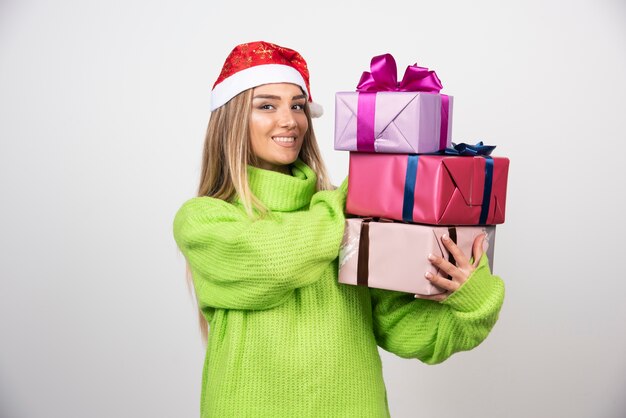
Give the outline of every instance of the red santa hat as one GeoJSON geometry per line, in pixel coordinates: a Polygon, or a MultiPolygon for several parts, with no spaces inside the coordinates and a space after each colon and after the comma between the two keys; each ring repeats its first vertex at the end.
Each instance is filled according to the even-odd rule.
{"type": "Polygon", "coordinates": [[[236,46],[227,57],[220,74],[213,87],[211,94],[211,111],[215,110],[243,91],[265,84],[274,83],[292,83],[300,86],[307,96],[312,117],[318,117],[322,115],[323,109],[320,105],[312,101],[309,82],[309,74],[306,62],[302,56],[294,50],[263,41],[257,41],[243,44],[236,46]]]}

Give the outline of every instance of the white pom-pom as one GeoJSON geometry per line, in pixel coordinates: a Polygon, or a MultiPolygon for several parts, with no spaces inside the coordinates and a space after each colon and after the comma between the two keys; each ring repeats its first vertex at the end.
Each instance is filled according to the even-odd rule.
{"type": "Polygon", "coordinates": [[[312,118],[317,118],[323,115],[323,107],[320,105],[314,102],[309,102],[309,106],[310,112],[312,118]]]}

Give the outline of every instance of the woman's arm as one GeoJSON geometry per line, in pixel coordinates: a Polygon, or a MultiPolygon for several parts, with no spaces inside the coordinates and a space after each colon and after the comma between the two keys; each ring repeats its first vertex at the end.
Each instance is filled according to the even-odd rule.
{"type": "Polygon", "coordinates": [[[272,213],[261,219],[251,221],[239,207],[221,200],[208,197],[199,197],[187,201],[176,214],[173,227],[175,240],[191,267],[197,297],[201,308],[205,306],[234,309],[266,309],[281,304],[296,288],[312,284],[337,256],[344,229],[344,218],[345,190],[339,189],[334,191],[320,191],[313,196],[309,210],[284,213],[272,213]]]}
{"type": "Polygon", "coordinates": [[[484,254],[467,280],[441,302],[416,298],[411,294],[370,288],[373,306],[374,331],[379,346],[404,358],[417,358],[428,364],[440,363],[456,352],[469,350],[480,344],[487,336],[496,322],[504,297],[504,284],[500,278],[490,273],[487,258],[484,254]]]}

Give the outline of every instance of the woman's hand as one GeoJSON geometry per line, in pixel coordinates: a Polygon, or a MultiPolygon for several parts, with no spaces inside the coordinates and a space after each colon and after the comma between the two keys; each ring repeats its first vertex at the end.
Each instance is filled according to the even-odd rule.
{"type": "Polygon", "coordinates": [[[444,245],[456,261],[456,266],[452,264],[444,258],[431,254],[427,257],[431,263],[439,269],[439,273],[434,275],[429,272],[425,274],[426,279],[430,281],[433,285],[445,290],[445,293],[433,295],[415,295],[416,298],[426,299],[438,301],[444,300],[461,286],[470,276],[473,271],[477,268],[483,253],[483,244],[486,234],[482,233],[475,238],[472,247],[473,263],[470,263],[470,258],[466,256],[450,238],[447,234],[442,236],[442,241],[444,245]],[[442,272],[450,276],[450,279],[442,276],[442,272]]]}

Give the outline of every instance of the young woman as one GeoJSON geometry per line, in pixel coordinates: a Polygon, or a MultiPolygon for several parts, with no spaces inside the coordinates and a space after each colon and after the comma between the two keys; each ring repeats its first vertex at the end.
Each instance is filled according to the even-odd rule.
{"type": "Polygon", "coordinates": [[[344,228],[344,210],[347,182],[335,189],[331,186],[313,132],[310,113],[319,114],[321,109],[311,99],[306,61],[295,51],[266,42],[254,42],[237,46],[228,57],[212,92],[212,112],[206,137],[198,196],[184,203],[174,219],[174,237],[188,263],[201,315],[210,326],[202,382],[201,417],[389,417],[378,346],[405,358],[416,358],[429,364],[441,362],[457,351],[472,349],[485,338],[496,321],[504,295],[503,281],[491,274],[482,251],[482,237],[475,241],[472,261],[448,240],[444,243],[458,261],[456,267],[440,257],[430,261],[453,278],[449,280],[439,276],[428,278],[448,292],[426,300],[404,293],[339,284],[337,280],[337,259],[344,228]]]}

